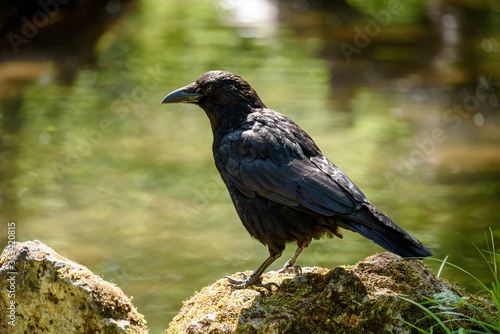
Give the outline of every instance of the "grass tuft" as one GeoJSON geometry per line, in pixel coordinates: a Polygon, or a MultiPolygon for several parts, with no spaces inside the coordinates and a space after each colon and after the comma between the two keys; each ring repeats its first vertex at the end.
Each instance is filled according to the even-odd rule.
{"type": "Polygon", "coordinates": [[[438,278],[446,264],[463,272],[468,275],[476,281],[488,297],[490,297],[494,305],[480,298],[475,298],[474,304],[469,297],[461,296],[459,291],[454,292],[450,290],[435,294],[430,298],[423,296],[424,300],[421,304],[414,301],[403,297],[399,297],[423,310],[427,314],[413,324],[405,322],[407,325],[421,333],[425,333],[429,334],[438,333],[456,334],[463,333],[500,333],[500,316],[498,310],[500,310],[500,284],[498,273],[497,259],[500,254],[495,251],[495,245],[492,231],[490,227],[491,244],[485,232],[487,250],[482,250],[474,245],[484,260],[492,275],[492,281],[489,285],[484,283],[471,273],[464,269],[447,261],[448,255],[443,260],[431,258],[427,259],[442,262],[437,274],[438,278]],[[424,322],[428,323],[430,319],[434,324],[427,328],[421,328],[418,324],[424,322]],[[478,307],[478,301],[484,303],[483,307],[478,307]],[[487,312],[488,309],[496,309],[495,312],[487,312]]]}

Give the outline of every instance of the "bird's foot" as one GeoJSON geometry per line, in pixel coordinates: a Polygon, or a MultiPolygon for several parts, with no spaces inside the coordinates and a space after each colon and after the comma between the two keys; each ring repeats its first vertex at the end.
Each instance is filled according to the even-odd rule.
{"type": "Polygon", "coordinates": [[[228,276],[224,277],[228,279],[229,283],[227,286],[229,286],[234,289],[245,289],[251,286],[262,287],[272,292],[272,286],[279,288],[279,286],[275,283],[271,282],[267,283],[263,283],[262,280],[261,276],[258,277],[253,275],[248,276],[244,273],[239,273],[244,276],[244,279],[240,280],[232,278],[228,276]]]}
{"type": "Polygon", "coordinates": [[[280,274],[290,274],[301,275],[302,273],[302,268],[299,266],[293,266],[288,262],[283,266],[284,267],[277,272],[280,274]]]}

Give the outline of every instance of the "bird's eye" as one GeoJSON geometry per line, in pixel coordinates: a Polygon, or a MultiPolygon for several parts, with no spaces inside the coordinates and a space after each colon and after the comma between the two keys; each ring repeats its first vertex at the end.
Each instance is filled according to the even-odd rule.
{"type": "Polygon", "coordinates": [[[209,93],[213,92],[215,90],[215,86],[212,84],[208,84],[206,87],[206,91],[209,93]]]}

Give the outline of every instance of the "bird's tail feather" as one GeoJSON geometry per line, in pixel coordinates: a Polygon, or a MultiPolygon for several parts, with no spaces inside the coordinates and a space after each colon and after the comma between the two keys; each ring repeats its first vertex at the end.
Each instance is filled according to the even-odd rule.
{"type": "Polygon", "coordinates": [[[421,244],[417,245],[413,244],[402,238],[398,238],[362,224],[353,222],[349,222],[348,225],[352,230],[371,240],[377,244],[391,252],[406,258],[409,257],[425,257],[433,255],[428,249],[421,244]]]}
{"type": "Polygon", "coordinates": [[[415,238],[409,234],[391,220],[375,207],[372,204],[371,207],[363,209],[354,213],[349,214],[349,221],[343,222],[352,230],[371,240],[387,250],[405,258],[412,257],[426,257],[433,254],[415,238]]]}

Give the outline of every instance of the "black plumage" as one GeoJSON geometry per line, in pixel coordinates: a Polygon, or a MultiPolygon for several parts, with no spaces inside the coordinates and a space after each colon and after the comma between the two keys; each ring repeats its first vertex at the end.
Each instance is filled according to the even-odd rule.
{"type": "Polygon", "coordinates": [[[250,285],[263,285],[260,276],[269,265],[282,254],[287,242],[296,242],[299,246],[295,254],[286,264],[284,269],[292,269],[297,258],[313,239],[326,234],[342,237],[338,230],[339,227],[356,232],[373,241],[384,248],[403,257],[424,257],[432,255],[430,251],[375,207],[344,173],[324,156],[309,135],[287,117],[273,110],[266,108],[253,88],[239,76],[225,71],[214,71],[203,74],[196,81],[167,95],[161,103],[178,103],[185,102],[197,104],[205,111],[210,121],[214,135],[213,152],[216,166],[229,192],[242,223],[250,234],[269,248],[270,256],[252,275],[241,280],[230,279],[231,285],[237,288],[244,288],[250,285]]]}

